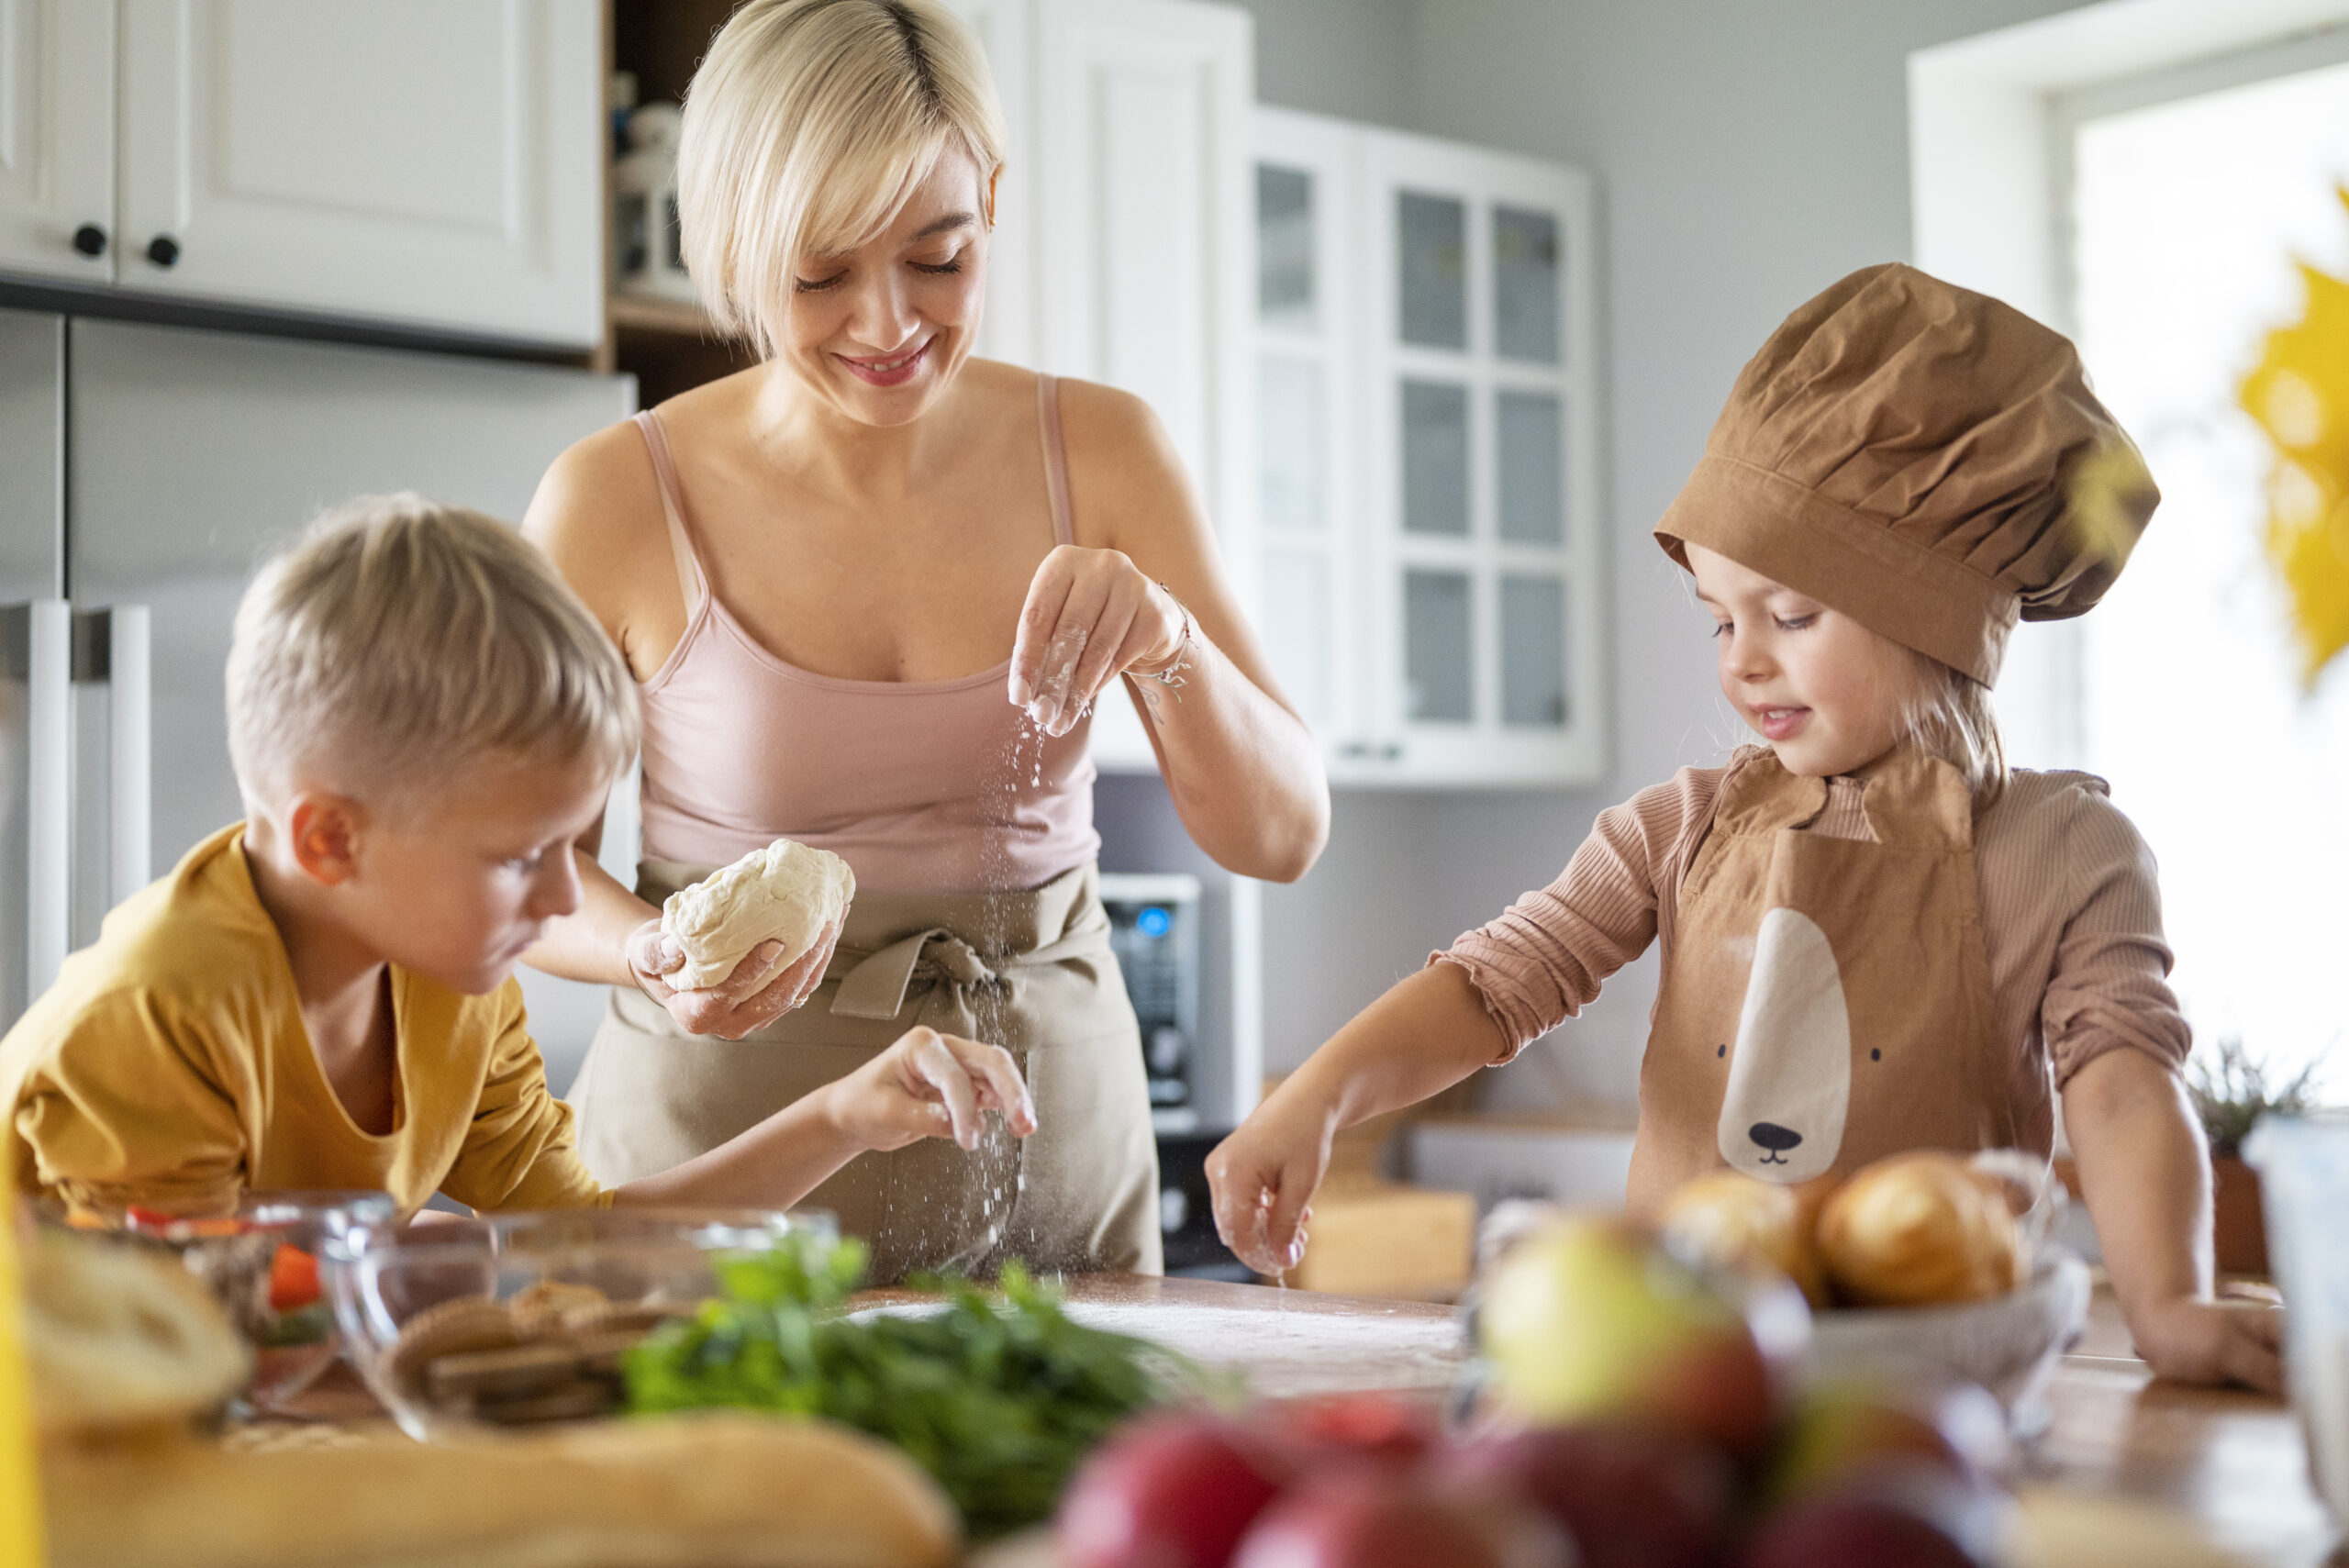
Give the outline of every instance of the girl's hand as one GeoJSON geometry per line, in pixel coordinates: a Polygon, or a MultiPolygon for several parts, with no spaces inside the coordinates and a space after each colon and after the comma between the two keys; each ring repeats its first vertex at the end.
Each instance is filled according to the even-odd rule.
{"type": "Polygon", "coordinates": [[[1033,579],[1019,619],[1008,682],[1008,698],[1051,737],[1064,735],[1106,685],[1127,670],[1150,675],[1165,671],[1184,652],[1185,613],[1121,551],[1061,545],[1043,559],[1033,579]]]}
{"type": "Polygon", "coordinates": [[[1325,1127],[1288,1128],[1266,1113],[1275,1107],[1268,1102],[1211,1151],[1205,1163],[1218,1233],[1226,1247],[1259,1275],[1277,1276],[1297,1266],[1304,1256],[1311,1198],[1326,1172],[1331,1141],[1325,1127]]]}
{"type": "Polygon", "coordinates": [[[664,934],[657,917],[632,931],[627,946],[628,965],[639,986],[690,1033],[736,1040],[803,1004],[819,983],[842,929],[838,920],[827,928],[807,952],[786,966],[779,962],[783,944],[774,940],[760,943],[744,955],[729,976],[712,988],[679,991],[662,979],[685,964],[685,956],[678,942],[664,934]]]}
{"type": "Polygon", "coordinates": [[[2281,1339],[2284,1324],[2284,1308],[2257,1299],[2180,1299],[2163,1303],[2131,1318],[2131,1327],[2138,1350],[2157,1374],[2176,1381],[2205,1385],[2239,1384],[2273,1396],[2282,1394],[2281,1339]]]}
{"type": "Polygon", "coordinates": [[[828,1086],[828,1116],[860,1148],[885,1151],[904,1147],[924,1137],[951,1136],[965,1151],[976,1149],[983,1129],[982,1112],[995,1109],[1014,1134],[1022,1138],[1036,1130],[1037,1119],[1032,1099],[1010,1055],[1005,1050],[918,1026],[863,1068],[828,1086]]]}

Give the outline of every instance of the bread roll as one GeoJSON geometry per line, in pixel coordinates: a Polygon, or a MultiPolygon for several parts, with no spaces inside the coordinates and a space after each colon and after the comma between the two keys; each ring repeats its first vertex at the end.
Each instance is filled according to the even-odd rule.
{"type": "Polygon", "coordinates": [[[1842,1298],[1855,1306],[1911,1306],[1966,1302],[2003,1295],[2015,1287],[2027,1271],[2024,1241],[1998,1177],[1975,1169],[1961,1155],[1928,1151],[1890,1157],[1862,1168],[1828,1199],[1820,1215],[1817,1241],[1831,1283],[1842,1298]]]}
{"type": "Polygon", "coordinates": [[[174,1256],[130,1242],[42,1228],[24,1256],[25,1331],[37,1427],[44,1437],[115,1430],[180,1421],[217,1406],[244,1385],[252,1366],[247,1347],[210,1293],[174,1256]]]}
{"type": "Polygon", "coordinates": [[[1826,1306],[1829,1298],[1812,1230],[1826,1185],[1815,1182],[1798,1188],[1765,1182],[1732,1170],[1721,1170],[1686,1183],[1666,1200],[1659,1228],[1668,1247],[1694,1261],[1740,1273],[1766,1272],[1790,1278],[1814,1306],[1826,1306]]]}
{"type": "Polygon", "coordinates": [[[707,989],[722,983],[752,948],[770,939],[783,943],[782,962],[788,963],[805,955],[827,928],[845,914],[854,894],[854,875],[839,856],[786,840],[779,840],[669,896],[662,906],[662,931],[677,941],[687,956],[684,966],[664,978],[678,991],[707,989]]]}
{"type": "Polygon", "coordinates": [[[951,1504],[925,1474],[892,1447],[830,1423],[728,1413],[612,1421],[460,1445],[420,1445],[393,1434],[347,1446],[239,1454],[191,1440],[149,1448],[54,1445],[44,1452],[42,1478],[51,1568],[925,1568],[955,1561],[960,1529],[951,1504]]]}

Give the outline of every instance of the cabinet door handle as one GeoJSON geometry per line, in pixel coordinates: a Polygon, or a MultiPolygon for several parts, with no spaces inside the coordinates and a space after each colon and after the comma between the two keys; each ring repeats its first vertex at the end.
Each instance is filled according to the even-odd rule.
{"type": "Polygon", "coordinates": [[[71,239],[72,247],[83,256],[95,258],[102,255],[106,249],[108,240],[106,231],[96,224],[85,223],[75,230],[71,239]]]}
{"type": "Polygon", "coordinates": [[[169,234],[159,234],[150,239],[145,252],[147,260],[156,267],[167,269],[174,265],[181,253],[179,242],[169,234]]]}
{"type": "Polygon", "coordinates": [[[1378,755],[1381,761],[1394,762],[1401,760],[1404,753],[1404,749],[1400,742],[1390,742],[1383,743],[1378,749],[1378,755]]]}
{"type": "Polygon", "coordinates": [[[1367,759],[1372,753],[1372,747],[1366,741],[1355,740],[1343,743],[1339,749],[1341,755],[1352,759],[1367,759]]]}

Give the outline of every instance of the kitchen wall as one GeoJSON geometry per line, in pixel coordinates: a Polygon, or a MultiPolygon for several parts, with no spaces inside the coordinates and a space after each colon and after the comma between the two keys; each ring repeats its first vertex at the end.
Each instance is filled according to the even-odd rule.
{"type": "MultiPolygon", "coordinates": [[[[1267,1069],[1290,1067],[1379,989],[1562,865],[1599,810],[1682,765],[1716,760],[1742,731],[1714,692],[1706,623],[1647,532],[1692,465],[1736,371],[1787,310],[1845,272],[1910,252],[1905,62],[1911,50],[2069,8],[2045,0],[1247,0],[1258,18],[1259,94],[1266,101],[1555,158],[1594,171],[1602,189],[1606,482],[1611,523],[1614,770],[1592,791],[1435,795],[1340,794],[1330,851],[1307,880],[1264,895],[1267,1069]]],[[[1577,1094],[1630,1101],[1654,979],[1650,962],[1620,978],[1598,1005],[1487,1083],[1487,1103],[1534,1105],[1577,1094]]]]}

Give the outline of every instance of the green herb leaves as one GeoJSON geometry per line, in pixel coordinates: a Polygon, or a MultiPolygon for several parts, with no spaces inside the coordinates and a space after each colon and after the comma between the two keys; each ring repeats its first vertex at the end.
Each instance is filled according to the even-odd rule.
{"type": "Polygon", "coordinates": [[[1186,1363],[1146,1341],[1084,1327],[1067,1318],[1055,1296],[1014,1263],[1002,1270],[999,1298],[959,1278],[924,1282],[945,1298],[938,1307],[840,1315],[839,1308],[862,1275],[865,1254],[862,1244],[799,1239],[774,1251],[732,1255],[718,1265],[724,1297],[705,1304],[696,1318],[666,1326],[630,1353],[626,1368],[630,1408],[640,1413],[727,1407],[827,1418],[853,1426],[897,1445],[940,1481],[977,1538],[1047,1518],[1076,1462],[1114,1426],[1136,1411],[1173,1396],[1193,1381],[1186,1363]]]}

